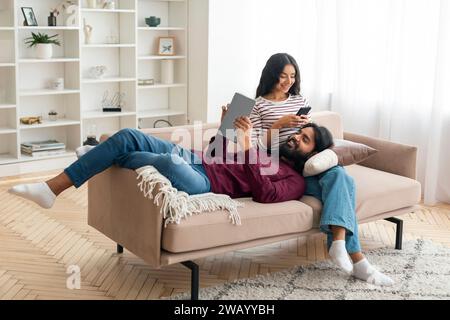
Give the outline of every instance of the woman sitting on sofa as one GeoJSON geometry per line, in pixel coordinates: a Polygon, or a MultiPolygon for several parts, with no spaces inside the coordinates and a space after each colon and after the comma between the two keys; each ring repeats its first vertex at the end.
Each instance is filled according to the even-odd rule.
{"type": "MultiPolygon", "coordinates": [[[[294,58],[286,53],[279,53],[271,56],[267,62],[262,72],[256,94],[256,104],[250,116],[254,129],[254,142],[263,148],[272,149],[279,148],[280,155],[286,158],[296,159],[300,155],[297,151],[303,149],[303,140],[296,139],[295,132],[310,122],[310,116],[296,116],[297,111],[302,107],[308,106],[308,102],[300,93],[300,79],[299,68],[294,58]]],[[[376,270],[372,267],[362,253],[358,236],[358,224],[355,209],[355,185],[353,180],[341,166],[336,166],[320,174],[305,178],[306,186],[305,195],[313,196],[322,202],[320,229],[327,234],[327,244],[332,261],[347,273],[352,273],[355,277],[373,284],[389,286],[394,283],[392,279],[376,270]]],[[[226,111],[226,107],[222,107],[223,115],[226,111]]],[[[298,168],[300,173],[304,168],[298,168]]],[[[302,162],[298,158],[297,163],[302,162]]],[[[313,154],[308,154],[307,158],[313,154]]]]}

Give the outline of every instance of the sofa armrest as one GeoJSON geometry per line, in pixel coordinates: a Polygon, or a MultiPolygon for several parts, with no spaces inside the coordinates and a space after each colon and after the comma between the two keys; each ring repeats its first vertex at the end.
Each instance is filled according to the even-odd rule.
{"type": "Polygon", "coordinates": [[[359,143],[365,144],[379,151],[375,154],[359,164],[371,168],[399,175],[413,179],[416,179],[416,169],[417,147],[392,142],[376,138],[368,137],[352,133],[344,132],[344,139],[359,143]]]}
{"type": "Polygon", "coordinates": [[[114,166],[90,179],[88,183],[88,224],[95,228],[114,241],[127,249],[146,261],[150,266],[160,268],[161,239],[163,224],[163,218],[160,212],[160,208],[153,203],[153,200],[146,198],[137,186],[138,181],[135,171],[114,166]]]}

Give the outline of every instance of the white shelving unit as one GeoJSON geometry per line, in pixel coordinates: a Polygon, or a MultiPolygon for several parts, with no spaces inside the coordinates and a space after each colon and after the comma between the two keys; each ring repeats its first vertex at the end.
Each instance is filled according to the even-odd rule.
{"type": "Polygon", "coordinates": [[[0,163],[11,163],[18,160],[19,156],[17,145],[18,137],[17,107],[16,84],[16,52],[17,54],[16,41],[15,19],[14,12],[14,1],[10,0],[2,0],[0,10],[0,52],[0,163]]]}
{"type": "Polygon", "coordinates": [[[97,8],[88,8],[87,0],[74,0],[78,8],[75,26],[65,26],[67,14],[62,12],[57,18],[57,26],[47,26],[47,20],[50,10],[60,4],[63,0],[0,0],[0,176],[4,175],[1,166],[43,160],[74,159],[74,149],[82,145],[88,133],[95,132],[98,137],[101,133],[115,131],[125,127],[138,128],[153,127],[156,120],[163,119],[177,125],[187,123],[188,82],[188,0],[115,0],[115,9],[103,9],[100,4],[103,0],[98,0],[97,8]],[[66,144],[66,153],[36,158],[20,153],[20,143],[45,139],[56,139],[66,144]],[[57,36],[62,46],[53,46],[53,57],[49,59],[37,59],[34,50],[23,43],[33,31],[57,36]],[[106,94],[111,98],[117,92],[124,94],[122,112],[102,112],[102,100],[106,94]],[[175,37],[175,56],[161,56],[157,54],[158,38],[167,36],[175,37]],[[163,60],[174,60],[174,83],[162,83],[161,65],[163,60]],[[21,7],[32,7],[39,26],[25,26],[21,7]],[[105,75],[97,80],[91,77],[90,68],[101,65],[106,67],[105,75]],[[20,122],[20,117],[41,116],[43,120],[41,124],[26,125],[20,122]],[[64,78],[64,90],[49,89],[49,82],[58,78],[64,78]],[[161,24],[157,27],[148,27],[144,19],[151,16],[161,17],[161,24]],[[84,22],[93,27],[90,44],[85,42],[84,22]],[[154,85],[138,85],[138,79],[154,79],[154,85]],[[48,115],[49,110],[57,110],[58,120],[50,121],[48,115]]]}

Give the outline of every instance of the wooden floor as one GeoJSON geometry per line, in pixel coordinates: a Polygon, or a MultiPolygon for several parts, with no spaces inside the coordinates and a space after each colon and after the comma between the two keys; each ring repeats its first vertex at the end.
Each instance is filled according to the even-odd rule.
{"type": "MultiPolygon", "coordinates": [[[[72,188],[61,194],[52,210],[44,210],[29,202],[10,195],[6,191],[12,185],[26,182],[41,181],[53,176],[55,172],[36,174],[0,179],[0,299],[157,299],[190,290],[190,271],[179,264],[156,270],[151,269],[140,259],[125,250],[123,255],[117,255],[115,243],[87,225],[87,191],[86,186],[79,189],[72,188]],[[78,265],[81,269],[81,290],[69,290],[66,286],[67,277],[66,270],[69,265],[78,265]]],[[[200,286],[205,287],[217,285],[232,280],[284,270],[300,264],[305,265],[328,258],[323,235],[308,236],[261,247],[243,250],[196,260],[200,267],[200,286]]],[[[415,214],[403,215],[404,223],[404,240],[420,237],[433,240],[450,247],[450,205],[443,204],[435,207],[422,207],[421,211],[415,214]]],[[[385,221],[360,225],[360,234],[363,250],[385,246],[394,246],[394,225],[385,221]]]]}

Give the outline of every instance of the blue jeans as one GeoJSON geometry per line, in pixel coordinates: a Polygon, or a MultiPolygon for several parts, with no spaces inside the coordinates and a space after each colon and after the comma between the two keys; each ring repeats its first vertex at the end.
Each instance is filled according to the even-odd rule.
{"type": "Polygon", "coordinates": [[[358,227],[355,208],[355,185],[352,177],[347,174],[343,167],[336,166],[318,175],[306,178],[306,188],[305,195],[309,195],[318,199],[323,203],[320,224],[320,230],[327,234],[327,244],[329,249],[333,239],[330,227],[331,225],[343,227],[347,230],[345,239],[347,252],[350,254],[362,251],[361,250],[358,234],[358,227]]]}
{"type": "Polygon", "coordinates": [[[147,135],[135,129],[122,129],[111,137],[88,152],[67,168],[64,171],[77,188],[93,176],[105,170],[114,164],[124,168],[135,169],[148,165],[154,166],[159,172],[170,180],[173,187],[190,195],[195,194],[205,193],[210,191],[210,182],[207,176],[201,160],[198,155],[171,142],[147,135]]]}

